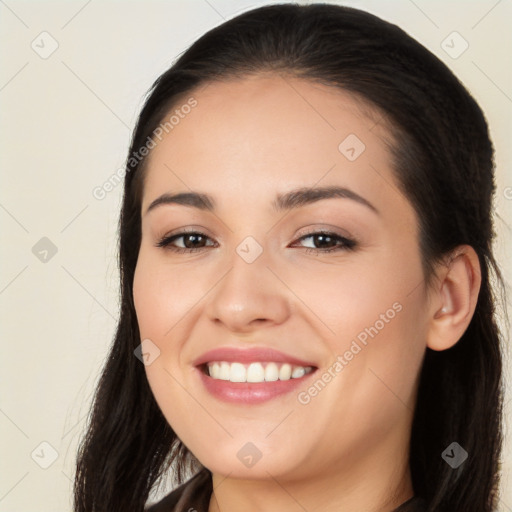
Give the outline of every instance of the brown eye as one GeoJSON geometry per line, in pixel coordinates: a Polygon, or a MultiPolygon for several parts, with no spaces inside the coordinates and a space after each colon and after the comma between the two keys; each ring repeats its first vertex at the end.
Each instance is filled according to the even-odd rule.
{"type": "Polygon", "coordinates": [[[355,249],[356,242],[332,232],[318,231],[303,236],[298,240],[313,239],[313,245],[317,245],[321,247],[311,247],[307,249],[307,253],[313,252],[314,253],[325,253],[335,251],[355,249]]]}
{"type": "Polygon", "coordinates": [[[210,238],[203,233],[190,231],[192,232],[183,232],[162,238],[156,245],[159,247],[165,248],[177,252],[193,252],[201,250],[205,247],[204,243],[210,238]],[[174,242],[179,239],[183,239],[183,247],[173,245],[174,242]]]}

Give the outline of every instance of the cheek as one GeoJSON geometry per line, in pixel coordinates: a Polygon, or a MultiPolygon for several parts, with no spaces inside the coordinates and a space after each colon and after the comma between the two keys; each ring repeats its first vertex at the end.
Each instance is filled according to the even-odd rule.
{"type": "Polygon", "coordinates": [[[329,339],[342,348],[344,343],[362,333],[360,339],[364,341],[364,333],[369,331],[374,332],[375,328],[380,332],[389,331],[388,326],[395,323],[399,317],[405,317],[402,312],[407,304],[416,297],[410,292],[420,279],[414,264],[408,267],[402,263],[388,264],[383,258],[369,265],[334,268],[330,272],[311,280],[311,276],[303,276],[296,289],[302,290],[305,301],[318,315],[322,322],[331,329],[329,339]]]}
{"type": "Polygon", "coordinates": [[[170,330],[193,309],[205,292],[204,280],[198,279],[198,271],[189,271],[167,265],[161,256],[141,249],[134,277],[133,291],[134,303],[141,337],[158,339],[168,338],[170,330]]]}
{"type": "Polygon", "coordinates": [[[186,369],[179,365],[182,345],[187,338],[186,325],[190,317],[192,306],[197,303],[200,291],[194,288],[196,281],[188,274],[166,265],[159,255],[141,248],[134,276],[133,291],[134,302],[141,340],[150,340],[154,345],[152,349],[157,355],[145,368],[146,376],[154,397],[166,419],[183,441],[188,442],[190,428],[188,417],[183,411],[191,411],[192,416],[201,416],[202,412],[190,398],[183,385],[187,378],[186,369]]]}
{"type": "Polygon", "coordinates": [[[331,332],[326,339],[331,357],[325,366],[332,367],[340,355],[342,367],[337,365],[338,372],[332,371],[341,378],[332,378],[331,392],[325,393],[324,400],[338,403],[340,395],[345,397],[355,405],[368,407],[368,411],[380,409],[382,404],[401,406],[400,401],[412,404],[415,379],[425,350],[427,326],[427,318],[425,306],[423,276],[420,261],[415,251],[384,254],[369,265],[332,275],[317,282],[308,297],[316,302],[315,307],[324,323],[329,326],[331,332]]]}
{"type": "Polygon", "coordinates": [[[394,294],[382,295],[379,299],[369,292],[366,302],[359,302],[360,297],[347,299],[341,292],[337,297],[338,302],[344,301],[344,308],[339,308],[338,322],[334,328],[337,333],[329,338],[329,348],[332,355],[314,382],[307,388],[299,390],[298,399],[303,424],[323,425],[323,440],[316,441],[319,453],[332,453],[333,463],[339,455],[337,449],[343,450],[338,432],[343,432],[345,446],[373,446],[373,440],[381,440],[395,430],[405,436],[404,422],[414,408],[416,382],[425,348],[423,336],[424,326],[419,315],[422,305],[421,299],[412,295],[393,302],[394,294]]]}

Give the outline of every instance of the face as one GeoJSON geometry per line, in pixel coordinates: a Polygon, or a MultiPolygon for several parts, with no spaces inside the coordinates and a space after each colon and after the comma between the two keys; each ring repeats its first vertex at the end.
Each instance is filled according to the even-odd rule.
{"type": "Polygon", "coordinates": [[[135,306],[142,339],[150,355],[145,369],[154,397],[173,430],[204,466],[216,473],[243,478],[304,478],[348,471],[350,476],[387,463],[408,445],[418,374],[425,349],[427,303],[418,242],[418,222],[411,204],[400,192],[392,170],[386,128],[364,113],[354,97],[343,91],[296,78],[263,75],[221,83],[213,83],[191,95],[197,102],[151,150],[142,198],[142,238],[133,287],[135,306]],[[175,194],[205,193],[199,200],[184,196],[173,200],[175,194]],[[323,189],[323,193],[305,193],[306,189],[323,189]]]}

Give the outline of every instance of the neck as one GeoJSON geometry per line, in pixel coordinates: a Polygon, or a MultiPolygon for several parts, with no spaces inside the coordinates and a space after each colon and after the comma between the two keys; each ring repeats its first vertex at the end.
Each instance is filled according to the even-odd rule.
{"type": "Polygon", "coordinates": [[[372,453],[369,460],[364,461],[358,460],[345,465],[345,469],[331,470],[327,473],[317,473],[305,479],[295,479],[271,476],[263,480],[240,480],[213,473],[213,491],[210,501],[209,512],[254,512],[264,510],[268,512],[321,512],[331,512],[343,510],[345,512],[359,512],[363,510],[370,512],[391,512],[414,496],[407,452],[400,457],[394,457],[382,449],[380,453],[372,453]]]}

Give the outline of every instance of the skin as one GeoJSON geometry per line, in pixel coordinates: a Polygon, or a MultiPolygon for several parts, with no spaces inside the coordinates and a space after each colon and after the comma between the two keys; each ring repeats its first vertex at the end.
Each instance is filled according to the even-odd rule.
{"type": "MultiPolygon", "coordinates": [[[[451,261],[439,265],[432,289],[426,287],[420,259],[417,217],[410,202],[399,192],[386,141],[392,140],[383,122],[377,124],[369,109],[344,91],[296,78],[265,74],[210,85],[194,92],[198,105],[158,143],[149,156],[142,201],[142,238],[133,288],[135,306],[142,339],[150,339],[161,353],[146,369],[149,384],[166,419],[183,442],[213,474],[214,491],[208,511],[369,511],[390,512],[414,495],[408,461],[408,447],[419,372],[426,347],[443,351],[458,341],[472,317],[480,281],[477,257],[471,247],[461,246],[451,261]],[[219,347],[271,347],[314,363],[319,369],[301,389],[257,405],[224,403],[206,392],[192,362],[207,350],[219,347]],[[349,198],[324,199],[286,212],[274,212],[270,206],[276,195],[298,187],[341,185],[367,199],[379,212],[349,198]],[[298,392],[305,391],[347,351],[358,334],[371,326],[396,303],[401,309],[306,405],[298,401],[298,392]],[[208,193],[217,201],[215,213],[177,204],[161,205],[146,213],[149,205],[162,194],[193,191],[208,193]],[[206,234],[197,252],[182,254],[155,245],[164,236],[180,232],[184,227],[206,234]],[[354,249],[321,253],[322,241],[306,235],[324,228],[358,242],[354,249]],[[350,134],[355,134],[367,146],[356,160],[350,162],[337,147],[350,134]],[[247,236],[253,237],[263,249],[259,257],[249,264],[235,250],[247,236]],[[250,441],[262,454],[260,461],[248,469],[236,455],[250,441]]],[[[173,245],[193,247],[194,240],[182,236],[173,245]]]]}

